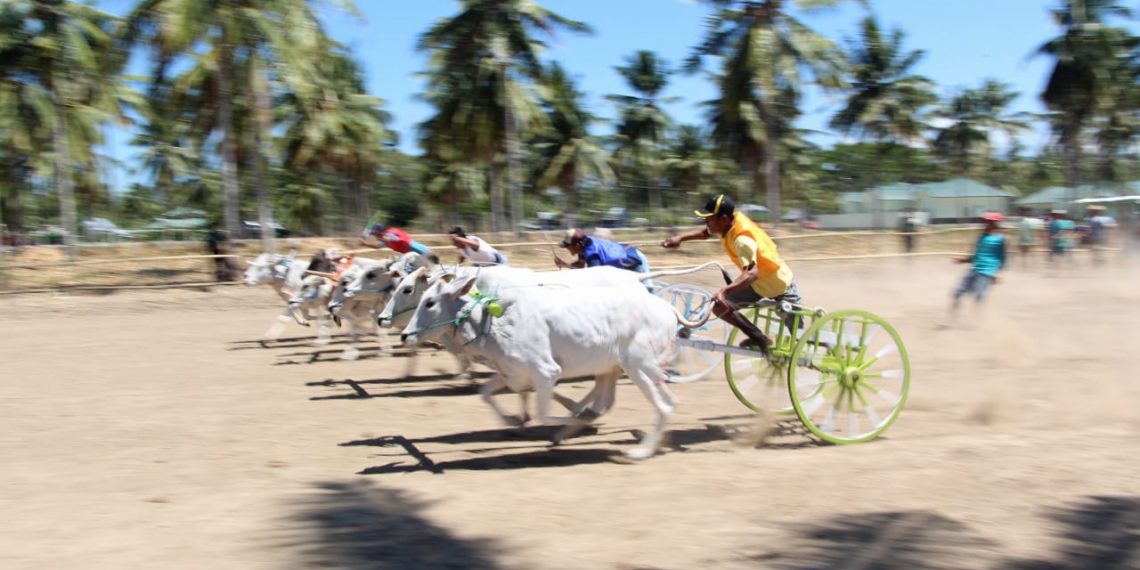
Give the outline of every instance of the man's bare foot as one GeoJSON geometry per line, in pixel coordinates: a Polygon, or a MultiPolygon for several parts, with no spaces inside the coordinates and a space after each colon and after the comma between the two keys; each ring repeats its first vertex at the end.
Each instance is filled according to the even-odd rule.
{"type": "Polygon", "coordinates": [[[771,340],[764,337],[757,338],[747,338],[738,345],[739,347],[753,350],[757,350],[766,355],[768,354],[769,349],[772,344],[771,340]]]}

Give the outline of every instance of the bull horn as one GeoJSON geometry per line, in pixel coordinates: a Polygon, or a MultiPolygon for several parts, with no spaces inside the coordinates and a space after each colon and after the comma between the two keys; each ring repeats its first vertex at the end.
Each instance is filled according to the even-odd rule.
{"type": "Polygon", "coordinates": [[[334,279],[336,274],[329,272],[323,272],[312,270],[306,270],[305,274],[309,275],[313,275],[323,277],[329,279],[334,279]]]}
{"type": "Polygon", "coordinates": [[[245,259],[247,260],[244,260],[247,265],[251,266],[255,265],[255,261],[253,260],[245,259]]]}

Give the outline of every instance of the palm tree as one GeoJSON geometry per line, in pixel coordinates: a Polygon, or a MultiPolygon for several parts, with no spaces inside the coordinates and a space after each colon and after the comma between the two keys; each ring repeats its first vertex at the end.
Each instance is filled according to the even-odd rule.
{"type": "Polygon", "coordinates": [[[0,223],[14,229],[23,229],[23,195],[28,188],[33,171],[43,170],[44,158],[50,156],[50,128],[54,120],[51,94],[28,74],[28,66],[34,51],[32,39],[34,35],[26,26],[31,4],[27,2],[7,2],[0,5],[0,223]]]}
{"type": "MultiPolygon", "coordinates": [[[[246,144],[250,146],[258,203],[260,225],[264,230],[273,224],[267,189],[266,140],[271,124],[269,67],[271,63],[284,63],[288,66],[304,66],[321,59],[325,36],[310,0],[142,0],[128,17],[127,41],[146,41],[157,52],[158,70],[174,55],[190,53],[201,43],[208,44],[208,59],[201,61],[210,63],[212,96],[216,109],[216,122],[209,127],[221,133],[222,192],[224,225],[227,231],[236,236],[240,228],[239,151],[243,132],[235,115],[235,105],[244,102],[251,111],[245,122],[246,144]]],[[[263,250],[273,250],[273,232],[262,231],[263,250]]],[[[352,8],[350,0],[343,3],[352,8]]]]}
{"type": "Polygon", "coordinates": [[[54,159],[54,176],[59,196],[61,223],[65,231],[69,257],[75,260],[77,227],[75,193],[76,168],[81,166],[94,167],[93,147],[101,141],[103,124],[121,113],[121,105],[132,98],[124,84],[117,80],[125,61],[125,53],[116,43],[118,19],[89,5],[59,0],[21,0],[18,4],[26,10],[25,26],[41,41],[33,42],[22,63],[24,73],[50,95],[51,148],[54,159]]]}
{"type": "Polygon", "coordinates": [[[711,177],[721,173],[721,165],[710,151],[708,135],[698,125],[679,125],[665,152],[664,166],[670,187],[685,194],[688,202],[693,202],[695,194],[700,193],[711,177]]]}
{"type": "Polygon", "coordinates": [[[1051,11],[1062,32],[1037,49],[1035,54],[1053,58],[1055,62],[1041,97],[1047,108],[1054,113],[1053,128],[1066,154],[1068,184],[1075,189],[1081,182],[1082,147],[1084,130],[1092,119],[1109,103],[1114,87],[1134,79],[1119,62],[1131,56],[1130,50],[1135,47],[1134,39],[1126,29],[1106,25],[1105,20],[1113,16],[1126,17],[1132,15],[1130,10],[1110,0],[1059,0],[1059,5],[1051,11]]]}
{"type": "Polygon", "coordinates": [[[440,205],[440,226],[461,224],[462,206],[480,202],[483,194],[486,178],[483,172],[473,166],[457,162],[429,162],[423,170],[424,177],[423,184],[426,195],[435,203],[440,205]]]}
{"type": "Polygon", "coordinates": [[[848,40],[849,80],[851,87],[845,106],[830,120],[830,126],[845,134],[889,144],[907,144],[921,137],[924,126],[921,117],[922,109],[938,100],[933,92],[933,84],[929,79],[912,73],[912,69],[925,54],[920,50],[905,52],[902,46],[904,33],[897,29],[884,37],[875,18],[870,16],[861,21],[861,36],[859,40],[848,40]]]}
{"type": "Polygon", "coordinates": [[[990,137],[995,132],[1002,132],[1011,137],[1028,128],[1024,113],[1009,113],[1007,109],[1011,102],[1017,98],[1018,94],[1009,90],[1009,86],[992,79],[987,79],[981,88],[965,90],[951,98],[935,115],[947,124],[938,130],[933,145],[935,152],[946,159],[957,175],[969,175],[989,162],[991,155],[990,137]]]}
{"type": "Polygon", "coordinates": [[[672,124],[671,120],[662,108],[662,104],[673,101],[677,98],[663,98],[659,96],[665,87],[672,72],[668,63],[649,51],[642,50],[626,58],[625,65],[614,68],[624,78],[635,95],[609,95],[606,99],[617,104],[620,116],[617,127],[618,148],[614,158],[624,172],[647,190],[650,208],[655,214],[660,212],[662,204],[659,175],[662,145],[672,124]]]}
{"type": "Polygon", "coordinates": [[[698,69],[704,56],[723,56],[724,67],[718,82],[721,95],[714,111],[714,139],[745,169],[754,171],[761,159],[766,169],[766,186],[773,227],[778,226],[780,207],[780,159],[778,134],[781,129],[780,116],[788,110],[779,108],[780,91],[801,89],[805,74],[826,89],[842,86],[842,54],[832,42],[812,30],[789,13],[788,6],[793,3],[802,9],[808,10],[836,5],[843,0],[800,0],[792,3],[781,0],[707,0],[717,9],[709,19],[705,39],[695,48],[685,67],[692,72],[698,69]]]}
{"type": "Polygon", "coordinates": [[[344,222],[360,227],[367,215],[370,204],[364,189],[374,180],[376,170],[383,160],[383,147],[395,145],[395,135],[388,128],[391,117],[382,107],[384,101],[366,93],[361,67],[342,46],[333,45],[328,48],[328,55],[305,73],[292,70],[285,70],[284,83],[290,88],[277,97],[275,124],[283,130],[284,161],[292,168],[334,173],[349,186],[342,184],[342,205],[350,214],[344,222]]]}
{"type": "Polygon", "coordinates": [[[512,226],[517,229],[522,210],[517,191],[512,182],[518,135],[542,116],[528,89],[528,85],[541,80],[543,70],[537,55],[545,47],[535,34],[551,34],[559,28],[588,33],[588,26],[562,17],[540,6],[532,0],[462,0],[460,14],[440,21],[420,37],[417,48],[430,54],[428,100],[435,108],[435,114],[421,125],[421,143],[430,159],[446,162],[457,162],[487,166],[492,169],[491,205],[493,231],[501,226],[502,198],[498,157],[506,157],[506,176],[512,199],[512,226]]]}
{"type": "Polygon", "coordinates": [[[572,80],[558,62],[551,62],[545,73],[545,93],[543,101],[547,117],[547,127],[537,133],[531,145],[539,162],[536,189],[557,185],[566,193],[568,214],[564,221],[572,228],[574,224],[574,215],[578,210],[581,181],[591,179],[604,183],[612,182],[614,176],[605,151],[589,133],[589,125],[596,120],[584,107],[583,99],[584,94],[578,91],[572,80]]]}

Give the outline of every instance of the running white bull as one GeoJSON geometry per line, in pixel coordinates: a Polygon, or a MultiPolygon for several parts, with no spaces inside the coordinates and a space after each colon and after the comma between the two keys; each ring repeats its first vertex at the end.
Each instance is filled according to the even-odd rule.
{"type": "MultiPolygon", "coordinates": [[[[596,286],[633,287],[644,290],[639,280],[642,275],[610,267],[599,267],[567,272],[537,272],[526,269],[504,266],[483,267],[457,267],[451,274],[459,276],[475,276],[478,290],[487,291],[525,287],[573,287],[596,286]]],[[[397,283],[377,320],[380,327],[403,329],[408,323],[422,295],[434,281],[446,273],[441,266],[433,265],[420,268],[403,277],[392,271],[389,276],[397,283]]],[[[450,337],[445,337],[439,342],[460,361],[460,377],[469,377],[470,362],[461,349],[450,337]]],[[[414,357],[409,362],[408,376],[410,376],[416,361],[414,357]]],[[[523,417],[526,416],[525,393],[523,399],[523,417]]]]}
{"type": "Polygon", "coordinates": [[[292,251],[287,257],[276,254],[263,253],[253,260],[247,260],[248,265],[244,278],[245,285],[249,286],[268,285],[287,305],[263,336],[267,340],[277,340],[290,318],[307,327],[307,322],[297,317],[290,303],[300,291],[307,264],[296,259],[292,251]]]}
{"type": "MultiPolygon", "coordinates": [[[[556,271],[538,272],[526,269],[502,266],[482,267],[458,267],[451,273],[457,276],[476,276],[476,289],[492,293],[504,290],[532,287],[633,287],[638,290],[643,290],[643,285],[661,277],[687,274],[709,267],[719,265],[714,262],[687,269],[655,272],[650,274],[641,274],[604,266],[571,271],[556,271]]],[[[403,329],[408,323],[422,296],[429,286],[446,273],[440,265],[430,265],[412,272],[402,278],[395,269],[390,273],[390,277],[399,280],[377,320],[380,327],[403,329]]],[[[441,344],[460,360],[461,375],[467,376],[470,363],[459,347],[445,338],[441,344]]],[[[526,394],[522,392],[522,412],[519,418],[527,418],[526,394]]],[[[410,376],[415,362],[414,358],[409,361],[409,370],[405,375],[410,376]]],[[[605,412],[605,407],[593,409],[600,414],[605,412]]]]}
{"type": "Polygon", "coordinates": [[[303,278],[298,292],[289,302],[290,313],[296,319],[299,312],[302,318],[297,323],[307,326],[310,321],[314,319],[313,313],[319,324],[318,329],[318,342],[322,344],[331,341],[330,328],[330,323],[332,315],[327,308],[334,286],[333,280],[320,275],[309,275],[303,278]]]}
{"type": "MultiPolygon", "coordinates": [[[[339,327],[342,321],[347,321],[350,335],[350,344],[341,356],[342,360],[355,360],[360,355],[357,346],[360,335],[368,332],[377,333],[375,317],[386,297],[355,296],[351,297],[345,295],[347,287],[367,271],[379,271],[386,272],[398,260],[376,260],[364,258],[354,258],[351,265],[341,273],[339,278],[333,286],[327,305],[327,310],[339,327]]],[[[319,274],[334,279],[334,274],[319,274]]]]}
{"type": "Polygon", "coordinates": [[[656,453],[667,422],[677,402],[666,386],[664,366],[674,355],[677,323],[695,327],[700,323],[686,323],[670,304],[639,287],[525,287],[500,291],[500,299],[470,296],[477,277],[447,275],[426,290],[400,338],[408,344],[451,337],[472,358],[493,368],[498,374],[482,388],[483,397],[505,422],[518,425],[520,419],[504,414],[489,396],[505,387],[519,393],[534,390],[540,423],[567,426],[555,439],[586,424],[611,407],[616,381],[623,369],[658,411],[657,426],[626,456],[640,460],[656,453]],[[555,385],[560,377],[595,375],[595,388],[581,405],[589,404],[593,413],[560,418],[550,415],[555,385]]]}

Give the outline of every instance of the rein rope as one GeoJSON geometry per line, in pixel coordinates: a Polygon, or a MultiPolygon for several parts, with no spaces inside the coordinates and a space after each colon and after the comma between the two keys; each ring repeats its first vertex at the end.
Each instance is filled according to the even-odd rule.
{"type": "MultiPolygon", "coordinates": [[[[444,326],[453,325],[458,330],[461,325],[470,318],[475,309],[480,306],[489,307],[485,314],[492,318],[502,315],[500,306],[498,311],[500,315],[495,315],[495,311],[492,307],[499,300],[497,296],[475,292],[471,294],[471,301],[461,309],[455,318],[445,320],[427,325],[410,334],[418,335],[423,332],[444,326]]],[[[485,334],[485,330],[478,331],[475,337],[467,341],[464,346],[470,344],[485,334]]],[[[489,328],[489,320],[488,326],[483,329],[489,328]]]]}

